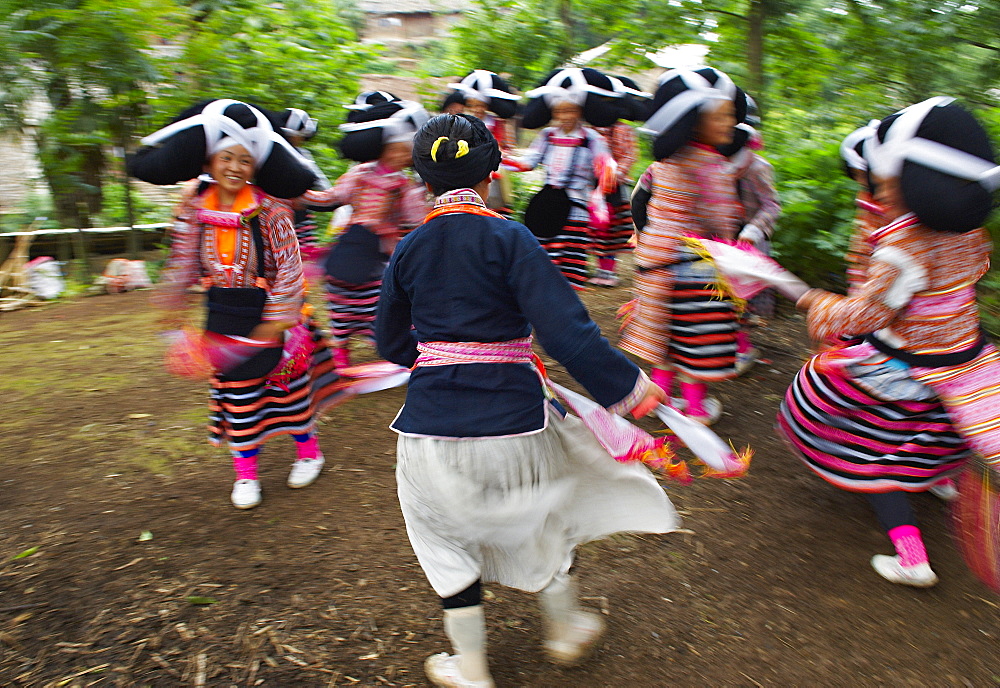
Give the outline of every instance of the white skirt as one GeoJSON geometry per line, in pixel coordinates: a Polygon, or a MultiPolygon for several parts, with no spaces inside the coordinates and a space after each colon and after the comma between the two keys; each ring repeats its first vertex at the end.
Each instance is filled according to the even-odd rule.
{"type": "Polygon", "coordinates": [[[664,491],[647,468],[639,463],[620,463],[609,455],[577,416],[560,417],[552,411],[547,429],[532,434],[500,438],[447,440],[400,435],[398,440],[396,473],[399,499],[411,545],[432,587],[441,598],[458,594],[480,579],[531,592],[545,588],[556,574],[568,572],[576,545],[618,532],[665,533],[679,528],[679,518],[664,491]]]}

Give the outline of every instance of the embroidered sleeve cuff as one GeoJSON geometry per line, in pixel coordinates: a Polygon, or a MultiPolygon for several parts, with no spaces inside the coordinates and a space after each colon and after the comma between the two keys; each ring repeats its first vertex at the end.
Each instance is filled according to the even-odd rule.
{"type": "Polygon", "coordinates": [[[265,305],[262,314],[262,321],[297,321],[299,314],[299,308],[295,303],[288,301],[282,301],[278,302],[268,301],[265,305]]]}
{"type": "Polygon", "coordinates": [[[617,415],[622,416],[634,409],[645,396],[650,381],[648,377],[644,372],[640,371],[632,391],[621,400],[607,409],[617,415]]]}

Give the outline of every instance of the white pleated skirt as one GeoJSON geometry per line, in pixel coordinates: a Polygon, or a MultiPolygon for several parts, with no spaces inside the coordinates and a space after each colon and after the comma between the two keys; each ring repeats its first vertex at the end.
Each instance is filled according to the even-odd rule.
{"type": "Polygon", "coordinates": [[[618,532],[663,533],[678,529],[680,520],[664,491],[647,468],[639,463],[621,463],[612,458],[576,416],[562,418],[552,411],[547,428],[537,433],[512,437],[451,440],[400,435],[398,442],[397,482],[399,499],[411,545],[432,587],[440,597],[452,597],[480,579],[531,592],[545,588],[556,574],[569,571],[575,546],[618,532]]]}

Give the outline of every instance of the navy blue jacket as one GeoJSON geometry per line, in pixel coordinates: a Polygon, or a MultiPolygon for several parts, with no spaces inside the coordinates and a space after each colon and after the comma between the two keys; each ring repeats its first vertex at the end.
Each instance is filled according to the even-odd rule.
{"type": "MultiPolygon", "coordinates": [[[[503,341],[526,337],[534,327],[536,341],[576,379],[604,407],[612,406],[633,391],[641,371],[607,342],[573,290],[526,227],[510,220],[453,212],[433,219],[407,235],[398,245],[385,273],[375,326],[378,350],[385,359],[409,367],[417,359],[416,341],[479,342],[503,341]]],[[[410,380],[405,405],[392,427],[402,433],[450,437],[479,437],[518,434],[540,429],[544,424],[544,395],[537,375],[528,364],[483,364],[417,367],[410,380]]]]}

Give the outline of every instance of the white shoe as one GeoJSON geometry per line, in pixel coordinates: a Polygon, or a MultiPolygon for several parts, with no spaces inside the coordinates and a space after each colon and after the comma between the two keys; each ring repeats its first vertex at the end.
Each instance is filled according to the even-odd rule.
{"type": "Polygon", "coordinates": [[[744,352],[737,352],[735,365],[736,375],[741,376],[753,368],[759,358],[759,352],[756,348],[752,348],[744,352]]]}
{"type": "Polygon", "coordinates": [[[234,506],[239,509],[249,509],[255,507],[261,503],[261,492],[259,480],[241,479],[235,481],[231,496],[231,501],[234,506]]]}
{"type": "Polygon", "coordinates": [[[424,666],[426,676],[433,685],[445,688],[494,688],[494,683],[491,679],[475,681],[469,680],[462,675],[459,664],[459,655],[450,655],[446,653],[438,653],[427,658],[424,666]]]}
{"type": "Polygon", "coordinates": [[[874,555],[870,562],[877,573],[887,580],[894,583],[916,587],[924,588],[933,586],[938,582],[938,578],[931,568],[928,562],[909,567],[901,565],[898,556],[880,555],[874,555]]]}
{"type": "Polygon", "coordinates": [[[321,452],[314,458],[296,460],[293,464],[286,483],[289,488],[301,488],[309,485],[316,481],[320,474],[325,461],[324,457],[321,452]]]}
{"type": "Polygon", "coordinates": [[[928,490],[931,494],[945,502],[951,502],[957,499],[959,495],[957,488],[953,480],[948,479],[931,486],[928,490]]]}
{"type": "MultiPolygon", "coordinates": [[[[721,418],[722,412],[722,404],[715,396],[707,395],[703,403],[703,407],[706,412],[707,416],[688,416],[691,418],[705,425],[711,425],[717,422],[721,418]]],[[[671,401],[670,405],[676,410],[686,415],[687,401],[681,397],[671,397],[671,401]]]]}
{"type": "Polygon", "coordinates": [[[544,644],[545,650],[552,662],[565,666],[573,666],[587,659],[596,647],[605,630],[605,625],[599,614],[576,610],[573,614],[571,623],[565,637],[557,640],[551,639],[546,640],[544,644]]]}

